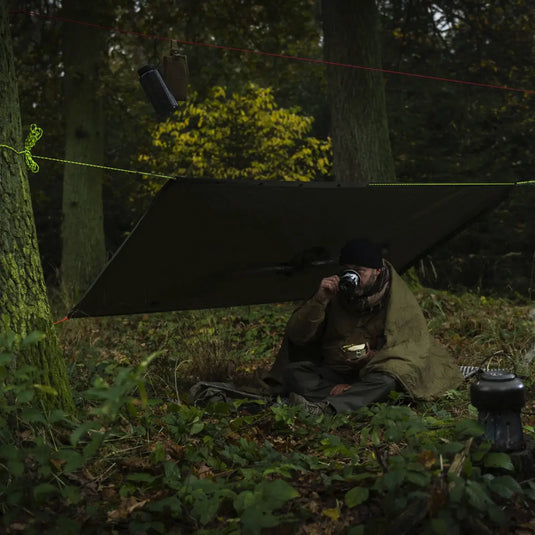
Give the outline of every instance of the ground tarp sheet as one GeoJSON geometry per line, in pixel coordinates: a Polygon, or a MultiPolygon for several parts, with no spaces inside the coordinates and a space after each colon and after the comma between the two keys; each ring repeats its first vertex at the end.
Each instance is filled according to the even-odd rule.
{"type": "Polygon", "coordinates": [[[355,237],[366,237],[382,244],[386,258],[401,272],[429,251],[504,199],[515,185],[370,185],[366,187],[337,183],[233,182],[218,180],[185,179],[169,181],[156,196],[151,206],[79,302],[68,315],[72,318],[220,307],[300,300],[312,294],[321,278],[336,271],[338,251],[345,242],[355,237]]]}

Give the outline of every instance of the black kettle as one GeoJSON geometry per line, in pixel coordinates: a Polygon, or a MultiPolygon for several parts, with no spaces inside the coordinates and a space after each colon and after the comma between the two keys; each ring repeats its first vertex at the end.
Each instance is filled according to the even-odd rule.
{"type": "Polygon", "coordinates": [[[493,451],[509,452],[523,450],[525,446],[520,413],[525,404],[525,390],[523,382],[513,373],[502,370],[490,370],[481,374],[478,380],[470,386],[471,402],[478,410],[478,422],[485,427],[484,437],[491,440],[493,451]]]}

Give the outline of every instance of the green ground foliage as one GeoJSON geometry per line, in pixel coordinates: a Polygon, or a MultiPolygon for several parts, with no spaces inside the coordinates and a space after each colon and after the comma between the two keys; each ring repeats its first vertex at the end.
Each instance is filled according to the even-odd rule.
{"type": "MultiPolygon", "coordinates": [[[[520,533],[534,527],[535,481],[517,473],[511,456],[491,451],[488,442],[482,440],[475,409],[469,403],[468,383],[435,402],[415,403],[401,396],[347,416],[309,416],[300,407],[246,402],[196,407],[189,402],[188,387],[199,380],[232,380],[242,385],[263,372],[274,358],[292,303],[213,310],[66,321],[56,326],[66,355],[78,416],[41,408],[42,395],[54,395],[36,383],[36,369],[15,367],[8,335],[0,339],[0,531],[7,533],[73,534],[77,533],[200,534],[336,533],[359,534],[392,533],[520,533]]],[[[473,294],[455,295],[424,288],[415,288],[434,335],[449,347],[461,364],[486,364],[515,370],[524,378],[529,398],[523,417],[526,435],[535,439],[534,372],[522,359],[533,346],[533,327],[528,306],[473,294]]]]}

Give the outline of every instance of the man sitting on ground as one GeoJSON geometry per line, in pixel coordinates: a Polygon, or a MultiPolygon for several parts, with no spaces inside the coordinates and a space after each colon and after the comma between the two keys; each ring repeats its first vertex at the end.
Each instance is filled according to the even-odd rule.
{"type": "Polygon", "coordinates": [[[357,239],[347,243],[340,252],[340,273],[322,279],[315,294],[293,313],[288,323],[281,350],[266,380],[272,387],[272,393],[289,395],[290,402],[304,405],[307,411],[314,414],[332,414],[351,411],[373,403],[386,400],[392,390],[403,390],[415,399],[432,399],[460,384],[464,378],[454,360],[441,345],[430,336],[423,313],[415,297],[391,264],[382,258],[381,248],[367,240],[357,239]]]}

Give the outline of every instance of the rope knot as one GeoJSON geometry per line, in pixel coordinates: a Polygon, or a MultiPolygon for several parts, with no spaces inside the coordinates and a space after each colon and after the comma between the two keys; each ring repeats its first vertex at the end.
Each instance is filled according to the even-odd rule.
{"type": "Polygon", "coordinates": [[[31,150],[39,139],[43,136],[43,129],[34,124],[32,124],[24,145],[24,150],[18,151],[14,148],[8,145],[0,144],[0,147],[6,148],[11,150],[17,154],[24,155],[26,165],[31,172],[36,173],[39,171],[39,166],[34,160],[31,153],[31,150]]]}
{"type": "Polygon", "coordinates": [[[31,150],[42,136],[43,134],[43,129],[37,126],[35,123],[30,126],[30,131],[27,136],[25,142],[25,150],[23,151],[24,155],[25,162],[28,168],[31,172],[36,173],[39,171],[39,166],[33,159],[31,152],[31,150]]]}

